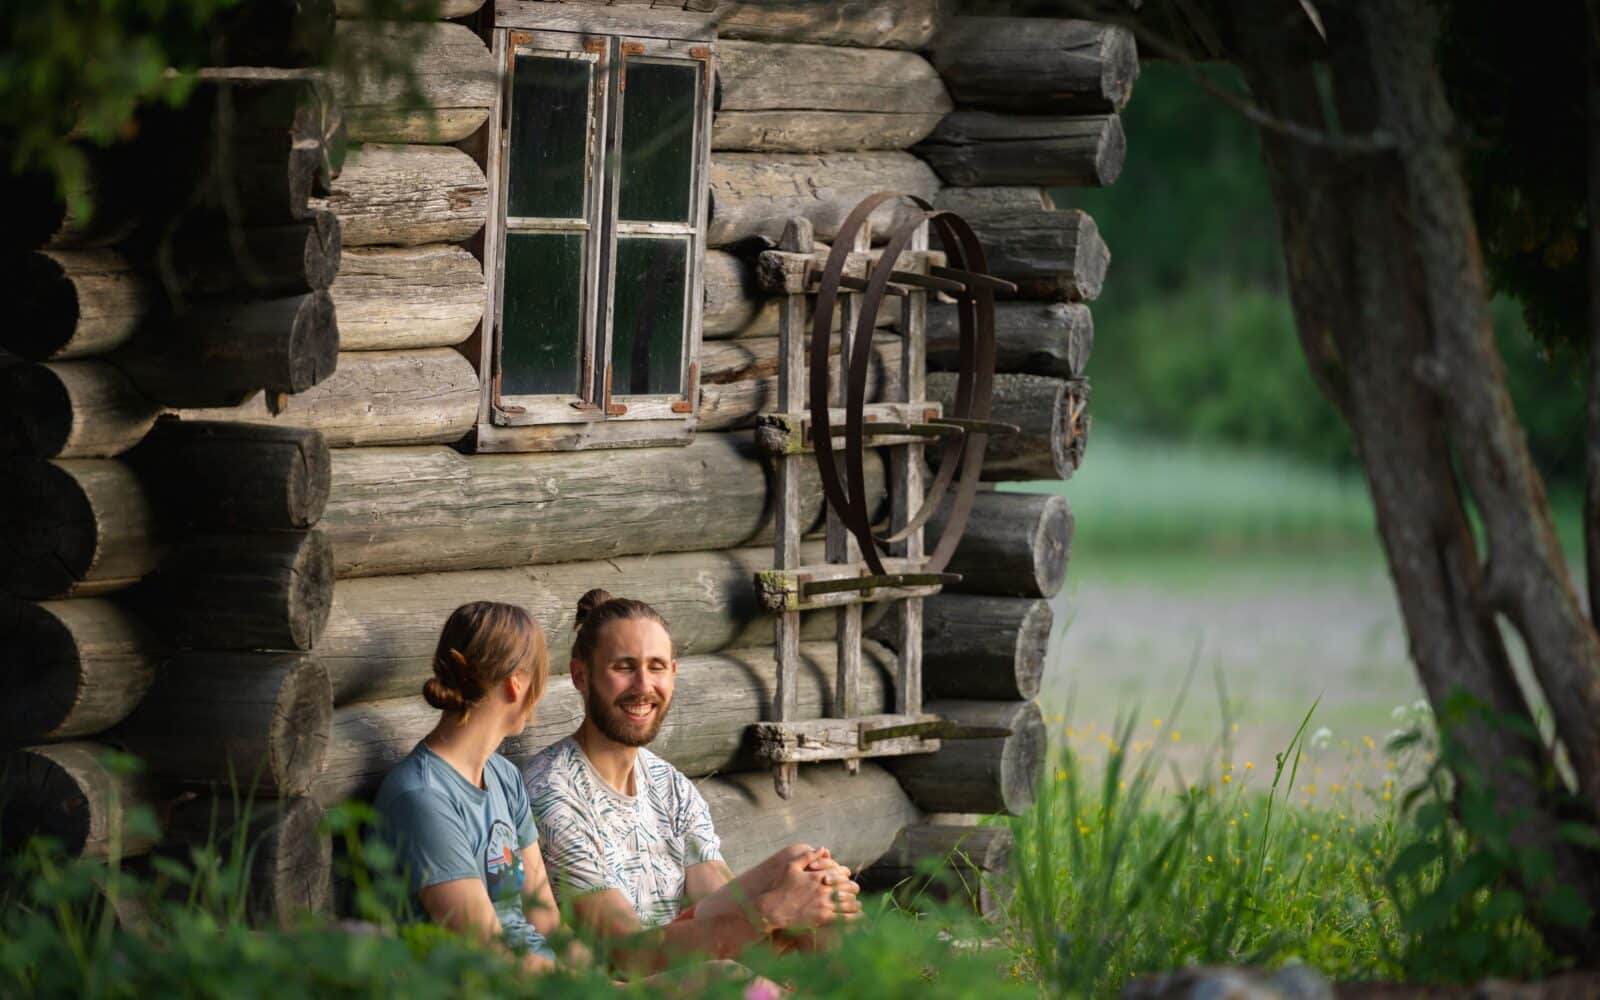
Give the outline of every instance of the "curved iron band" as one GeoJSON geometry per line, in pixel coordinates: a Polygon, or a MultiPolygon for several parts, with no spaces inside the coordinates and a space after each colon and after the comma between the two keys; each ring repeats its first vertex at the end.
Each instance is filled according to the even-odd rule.
{"type": "MultiPolygon", "coordinates": [[[[832,442],[828,400],[831,328],[841,278],[858,231],[875,209],[888,200],[900,197],[895,191],[881,191],[864,198],[848,215],[837,232],[818,287],[811,335],[809,402],[813,443],[821,483],[827,503],[859,540],[863,536],[852,524],[853,515],[863,522],[869,521],[859,475],[852,484],[856,512],[841,480],[832,442]]],[[[866,533],[869,540],[863,552],[870,548],[870,524],[866,533]]],[[[875,571],[882,574],[881,561],[876,561],[875,571]]],[[[870,559],[876,560],[875,550],[870,559]]]]}
{"type": "MultiPolygon", "coordinates": [[[[850,362],[846,415],[846,473],[851,484],[864,482],[864,416],[866,377],[871,355],[871,336],[877,312],[895,262],[922,222],[934,222],[943,249],[957,268],[987,274],[986,259],[976,235],[965,221],[953,213],[932,211],[923,201],[911,199],[929,210],[901,226],[891,238],[875,268],[862,300],[860,320],[850,362]]],[[[957,416],[986,420],[991,408],[995,352],[992,290],[975,288],[961,299],[972,304],[971,313],[963,312],[962,362],[958,383],[957,416]],[[975,325],[969,340],[965,326],[969,319],[975,325]],[[970,395],[961,391],[970,380],[970,395]]],[[[975,500],[988,435],[970,434],[960,444],[960,476],[950,516],[927,565],[930,572],[942,570],[954,553],[975,500]]],[[[865,506],[863,502],[843,519],[860,543],[864,557],[875,573],[883,573],[865,506]]],[[[949,484],[948,476],[940,475],[919,510],[900,531],[881,542],[900,540],[921,527],[937,509],[949,484]]],[[[954,464],[941,460],[941,475],[954,464]]]]}

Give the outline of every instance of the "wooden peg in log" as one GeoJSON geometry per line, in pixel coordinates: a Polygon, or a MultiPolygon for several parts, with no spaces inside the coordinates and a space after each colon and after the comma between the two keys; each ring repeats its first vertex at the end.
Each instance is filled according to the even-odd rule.
{"type": "Polygon", "coordinates": [[[331,691],[326,674],[312,657],[291,653],[186,652],[175,655],[161,666],[154,684],[140,706],[107,737],[145,761],[153,775],[166,781],[238,788],[241,794],[286,797],[304,792],[324,769],[332,715],[331,691]]]}
{"type": "Polygon", "coordinates": [[[131,586],[155,568],[160,554],[151,507],[131,469],[114,459],[46,460],[13,458],[0,460],[0,478],[7,486],[0,494],[0,593],[34,599],[97,595],[131,586]]]}
{"type": "Polygon", "coordinates": [[[908,900],[931,898],[942,900],[957,899],[970,903],[978,914],[992,918],[1000,914],[1008,898],[1012,875],[1009,869],[1014,840],[1009,827],[920,822],[904,827],[884,855],[860,874],[859,882],[870,891],[896,890],[897,899],[908,900]],[[932,877],[928,874],[930,866],[936,870],[932,877]]]}
{"type": "Polygon", "coordinates": [[[0,685],[7,693],[0,701],[0,728],[6,743],[24,743],[94,735],[118,723],[138,704],[152,681],[161,647],[160,640],[117,603],[95,598],[37,603],[0,597],[0,649],[7,651],[0,663],[0,685]]]}
{"type": "Polygon", "coordinates": [[[314,527],[326,507],[331,483],[331,456],[324,437],[316,430],[243,423],[162,419],[147,438],[124,458],[139,476],[169,533],[175,536],[188,528],[235,531],[293,531],[314,527]]]}
{"type": "MultiPolygon", "coordinates": [[[[1017,426],[1021,433],[990,436],[981,478],[988,481],[1068,480],[1081,463],[1090,425],[1087,407],[1090,383],[1084,378],[1057,379],[1031,375],[1005,374],[994,377],[992,419],[1017,426]]],[[[957,375],[951,373],[929,373],[927,380],[928,397],[950,408],[954,404],[957,375]]]]}
{"type": "Polygon", "coordinates": [[[959,110],[947,116],[913,151],[930,163],[945,183],[965,187],[1011,185],[1070,186],[1106,186],[1118,178],[1126,157],[1126,138],[1117,115],[1067,117],[1006,115],[974,110],[959,110]]]}
{"type": "MultiPolygon", "coordinates": [[[[978,494],[966,531],[948,569],[961,575],[963,580],[946,588],[949,592],[1050,598],[1059,592],[1066,576],[1074,526],[1073,515],[1064,495],[985,492],[978,494]]],[[[943,529],[944,513],[940,511],[930,521],[928,532],[935,535],[943,529]]]]}
{"type": "Polygon", "coordinates": [[[184,857],[192,847],[216,846],[226,856],[237,847],[249,861],[246,887],[246,910],[255,926],[289,927],[307,917],[328,915],[333,909],[332,862],[332,838],[320,828],[326,813],[318,803],[304,796],[282,799],[249,799],[225,791],[215,795],[191,793],[166,809],[163,851],[184,857]]]}
{"type": "MultiPolygon", "coordinates": [[[[1093,346],[1094,330],[1090,307],[1081,303],[1011,301],[997,303],[995,309],[996,371],[1000,373],[1019,373],[1066,378],[1082,375],[1093,346]]],[[[958,312],[954,305],[930,303],[927,316],[928,364],[930,371],[959,371],[959,337],[958,312]]]]}
{"type": "Polygon", "coordinates": [[[334,588],[332,547],[320,530],[250,534],[200,534],[186,537],[131,599],[147,620],[160,625],[176,644],[187,648],[311,650],[326,624],[334,588]]]}
{"type": "MultiPolygon", "coordinates": [[[[1038,696],[1054,617],[1048,602],[1042,599],[945,593],[924,600],[923,686],[929,697],[989,700],[1026,700],[1038,696]]],[[[893,619],[878,622],[871,636],[888,645],[895,646],[899,637],[893,619]]]]}
{"type": "Polygon", "coordinates": [[[1133,34],[1123,27],[1091,21],[1044,18],[962,16],[949,19],[934,38],[932,60],[958,103],[994,110],[1034,114],[1077,114],[1115,112],[1128,101],[1140,68],[1133,34]]]}
{"type": "Polygon", "coordinates": [[[0,758],[0,835],[7,850],[14,850],[34,835],[52,837],[69,856],[95,858],[136,856],[148,852],[155,842],[151,823],[127,823],[130,811],[150,808],[149,786],[140,776],[108,770],[103,758],[109,748],[92,742],[67,742],[24,748],[0,758]]]}
{"type": "Polygon", "coordinates": [[[1021,815],[1032,804],[1043,771],[1048,742],[1041,712],[1033,701],[1002,702],[941,700],[929,702],[924,710],[964,725],[1010,728],[1012,736],[964,740],[946,740],[938,753],[884,759],[885,766],[901,781],[911,799],[923,811],[1021,815]]]}
{"type": "Polygon", "coordinates": [[[159,414],[158,406],[138,392],[121,372],[100,359],[36,364],[0,361],[0,455],[75,458],[108,457],[122,453],[144,439],[159,414]]]}

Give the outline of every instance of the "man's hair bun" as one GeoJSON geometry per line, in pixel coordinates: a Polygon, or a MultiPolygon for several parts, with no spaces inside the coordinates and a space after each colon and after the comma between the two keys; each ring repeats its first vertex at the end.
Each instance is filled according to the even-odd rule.
{"type": "Polygon", "coordinates": [[[598,607],[612,600],[612,595],[607,591],[601,588],[595,588],[584,593],[577,603],[575,621],[576,627],[581,628],[594,610],[598,607]]]}

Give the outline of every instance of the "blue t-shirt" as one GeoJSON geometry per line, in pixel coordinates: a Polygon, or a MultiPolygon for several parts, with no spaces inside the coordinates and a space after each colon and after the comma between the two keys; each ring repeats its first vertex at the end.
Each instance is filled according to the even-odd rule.
{"type": "Polygon", "coordinates": [[[375,802],[386,839],[393,845],[414,894],[425,887],[459,879],[481,879],[497,912],[509,947],[532,951],[554,958],[546,941],[525,918],[522,899],[524,880],[521,851],[539,839],[524,785],[515,766],[500,754],[491,755],[483,771],[483,789],[475,786],[422,742],[386,776],[375,802]]]}

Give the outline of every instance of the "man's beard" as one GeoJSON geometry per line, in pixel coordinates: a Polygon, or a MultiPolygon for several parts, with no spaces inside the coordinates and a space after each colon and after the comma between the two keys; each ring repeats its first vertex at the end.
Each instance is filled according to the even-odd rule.
{"type": "Polygon", "coordinates": [[[648,722],[641,725],[614,704],[606,703],[591,689],[585,699],[585,709],[588,717],[602,734],[614,742],[629,747],[645,747],[656,738],[669,710],[671,702],[670,698],[660,703],[648,722]]]}

